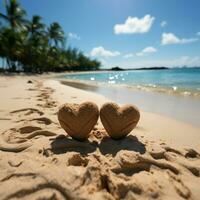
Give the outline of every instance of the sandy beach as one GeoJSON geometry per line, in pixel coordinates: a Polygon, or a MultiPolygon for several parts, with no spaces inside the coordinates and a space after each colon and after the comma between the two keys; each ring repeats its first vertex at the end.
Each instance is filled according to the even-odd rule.
{"type": "Polygon", "coordinates": [[[72,139],[61,127],[57,118],[58,107],[65,103],[82,103],[86,101],[95,102],[99,108],[106,102],[111,101],[102,95],[64,85],[58,81],[44,76],[0,76],[0,83],[0,165],[0,199],[4,200],[15,199],[103,199],[111,200],[118,199],[162,199],[169,200],[174,199],[179,200],[183,199],[198,200],[200,196],[200,128],[165,116],[141,111],[141,118],[137,126],[126,138],[119,140],[114,140],[109,137],[99,120],[90,134],[88,140],[82,142],[72,139]]]}

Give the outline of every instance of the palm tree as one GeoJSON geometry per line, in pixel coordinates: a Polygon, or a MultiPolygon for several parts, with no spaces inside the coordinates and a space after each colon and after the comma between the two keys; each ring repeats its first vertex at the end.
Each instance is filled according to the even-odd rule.
{"type": "Polygon", "coordinates": [[[15,71],[19,60],[20,55],[21,57],[21,52],[23,48],[23,42],[25,39],[25,35],[21,32],[13,32],[12,29],[8,28],[3,28],[1,31],[0,40],[1,45],[2,43],[0,50],[1,48],[1,54],[0,56],[6,58],[7,63],[9,67],[12,71],[15,71]]]}
{"type": "Polygon", "coordinates": [[[9,24],[9,29],[8,27],[2,35],[4,42],[4,46],[7,42],[7,46],[8,45],[5,52],[6,56],[6,58],[9,68],[11,68],[14,72],[16,69],[16,62],[17,58],[20,54],[19,50],[18,52],[20,46],[19,43],[21,39],[21,38],[20,34],[16,33],[22,30],[23,29],[19,29],[25,26],[22,25],[24,24],[26,20],[24,18],[26,14],[25,10],[22,9],[18,1],[16,0],[5,0],[5,4],[6,14],[0,13],[0,19],[4,20],[5,22],[9,24]]]}
{"type": "Polygon", "coordinates": [[[45,29],[45,24],[42,23],[42,19],[40,16],[36,15],[34,15],[30,21],[27,21],[26,25],[25,23],[27,37],[25,41],[25,45],[23,51],[24,57],[23,55],[24,69],[26,71],[35,71],[36,67],[37,63],[36,65],[38,55],[40,52],[40,48],[42,44],[43,46],[44,41],[44,37],[42,37],[46,34],[45,29]]]}
{"type": "Polygon", "coordinates": [[[21,27],[26,20],[24,18],[26,14],[25,10],[22,9],[18,1],[16,0],[10,0],[8,3],[8,0],[5,0],[5,2],[6,14],[0,13],[0,19],[6,20],[4,21],[8,23],[13,31],[17,30],[16,29],[16,28],[21,27]]]}
{"type": "Polygon", "coordinates": [[[25,19],[26,13],[21,7],[18,0],[5,0],[5,14],[0,13],[0,57],[6,60],[8,66],[10,71],[18,71],[23,70],[27,72],[33,72],[40,73],[44,71],[60,71],[72,69],[73,70],[88,70],[97,69],[100,67],[100,63],[96,60],[92,60],[86,56],[76,48],[67,48],[66,50],[64,32],[61,26],[56,22],[50,24],[49,28],[46,29],[41,17],[37,15],[33,16],[31,20],[29,21],[25,19]]]}
{"type": "Polygon", "coordinates": [[[54,41],[54,43],[57,48],[59,43],[62,44],[65,42],[64,31],[63,32],[61,25],[60,27],[59,23],[55,22],[49,25],[51,26],[48,28],[48,32],[50,41],[51,46],[52,45],[54,41]]]}
{"type": "Polygon", "coordinates": [[[28,22],[27,23],[26,27],[32,38],[35,35],[41,35],[45,33],[45,24],[43,24],[41,20],[42,20],[42,17],[38,16],[39,15],[34,15],[32,18],[32,20],[28,22]]]}

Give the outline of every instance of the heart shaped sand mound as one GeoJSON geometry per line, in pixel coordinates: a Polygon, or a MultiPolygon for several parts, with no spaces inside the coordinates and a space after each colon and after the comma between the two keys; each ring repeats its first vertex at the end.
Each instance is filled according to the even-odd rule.
{"type": "Polygon", "coordinates": [[[62,128],[73,138],[78,140],[82,140],[86,139],[93,128],[94,126],[97,122],[99,115],[99,111],[97,105],[91,102],[86,102],[80,105],[76,104],[65,104],[61,106],[58,112],[58,119],[62,128]]]}
{"type": "Polygon", "coordinates": [[[114,139],[119,139],[126,136],[129,132],[130,133],[137,124],[140,118],[140,114],[139,110],[135,107],[131,105],[127,105],[120,108],[117,104],[113,103],[107,103],[103,105],[100,111],[100,117],[103,125],[109,135],[114,139]]]}

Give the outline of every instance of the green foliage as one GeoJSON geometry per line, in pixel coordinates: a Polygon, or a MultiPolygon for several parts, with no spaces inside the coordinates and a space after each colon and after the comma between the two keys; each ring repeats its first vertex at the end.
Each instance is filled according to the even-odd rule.
{"type": "Polygon", "coordinates": [[[85,56],[82,52],[75,48],[66,48],[65,45],[66,38],[63,30],[59,23],[54,22],[48,27],[42,22],[42,18],[38,15],[34,15],[31,20],[26,20],[26,13],[24,9],[23,10],[17,0],[5,0],[5,6],[6,14],[0,13],[0,57],[6,60],[7,66],[7,71],[22,71],[27,72],[40,73],[50,71],[54,71],[59,72],[67,70],[99,70],[101,63],[96,60],[92,60],[88,57],[85,56]]]}

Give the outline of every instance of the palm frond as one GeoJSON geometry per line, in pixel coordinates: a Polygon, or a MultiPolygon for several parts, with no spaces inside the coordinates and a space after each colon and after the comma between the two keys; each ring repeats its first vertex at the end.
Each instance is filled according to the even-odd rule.
{"type": "Polygon", "coordinates": [[[0,18],[1,18],[7,21],[10,19],[5,15],[1,13],[0,14],[0,18]]]}

